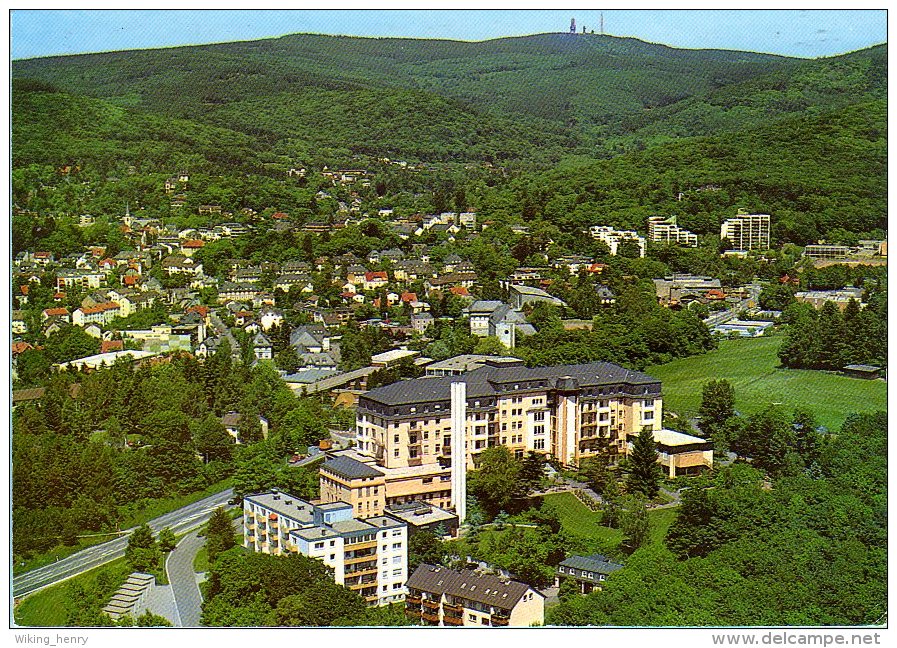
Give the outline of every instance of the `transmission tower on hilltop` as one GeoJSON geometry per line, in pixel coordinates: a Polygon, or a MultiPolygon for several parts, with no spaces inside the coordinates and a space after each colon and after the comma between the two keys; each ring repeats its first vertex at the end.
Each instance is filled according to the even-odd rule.
{"type": "Polygon", "coordinates": [[[571,18],[570,31],[571,35],[576,33],[576,23],[575,18],[571,18]]]}

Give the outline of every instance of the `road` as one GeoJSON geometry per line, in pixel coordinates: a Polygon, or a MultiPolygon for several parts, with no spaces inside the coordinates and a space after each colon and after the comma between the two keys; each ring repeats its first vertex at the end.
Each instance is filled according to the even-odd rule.
{"type": "MultiPolygon", "coordinates": [[[[171,619],[176,627],[201,627],[202,597],[193,565],[195,557],[205,543],[205,537],[199,537],[199,529],[189,533],[181,539],[176,548],[168,556],[166,560],[166,572],[174,599],[176,619],[171,619]]],[[[242,538],[242,516],[234,520],[234,531],[242,538]]]]}
{"type": "MultiPolygon", "coordinates": [[[[128,540],[127,534],[113,540],[87,548],[49,565],[26,572],[13,578],[13,596],[19,598],[109,562],[124,555],[128,540]]],[[[177,535],[181,535],[204,524],[213,509],[226,505],[233,496],[232,488],[159,517],[149,522],[151,528],[155,533],[167,526],[177,535]]]]}
{"type": "Polygon", "coordinates": [[[205,538],[198,537],[199,530],[194,530],[181,539],[177,546],[168,556],[166,562],[166,572],[171,586],[178,618],[174,622],[175,627],[200,627],[202,597],[196,581],[196,575],[193,568],[194,558],[205,542],[205,538]]]}

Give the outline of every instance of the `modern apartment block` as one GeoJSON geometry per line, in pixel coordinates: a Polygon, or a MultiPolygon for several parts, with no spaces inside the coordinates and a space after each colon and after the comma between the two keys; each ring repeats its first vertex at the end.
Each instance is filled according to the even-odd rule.
{"type": "Polygon", "coordinates": [[[721,239],[728,239],[734,250],[764,250],[770,248],[770,214],[740,214],[723,222],[720,235],[721,239]]]}
{"type": "Polygon", "coordinates": [[[406,524],[389,516],[374,516],[361,520],[353,517],[353,506],[345,501],[314,505],[288,494],[273,490],[243,497],[243,546],[258,552],[280,555],[299,553],[319,560],[333,570],[334,581],[359,594],[371,605],[383,605],[403,600],[406,593],[408,540],[406,524]]]}
{"type": "Polygon", "coordinates": [[[525,627],[544,624],[544,596],[526,584],[497,575],[470,570],[457,571],[422,563],[408,579],[408,592],[405,612],[407,616],[425,625],[483,627],[498,626],[525,627]]]}
{"type": "Polygon", "coordinates": [[[667,218],[659,216],[650,217],[647,219],[648,237],[652,242],[657,242],[671,244],[675,244],[692,247],[697,247],[698,243],[698,239],[697,235],[685,229],[681,228],[677,225],[677,217],[673,215],[667,218]]]}
{"type": "Polygon", "coordinates": [[[640,253],[639,256],[644,258],[646,246],[645,238],[640,236],[634,231],[620,231],[608,226],[592,226],[589,231],[592,237],[605,243],[610,250],[611,255],[617,255],[620,244],[625,241],[634,241],[637,245],[640,253]]]}

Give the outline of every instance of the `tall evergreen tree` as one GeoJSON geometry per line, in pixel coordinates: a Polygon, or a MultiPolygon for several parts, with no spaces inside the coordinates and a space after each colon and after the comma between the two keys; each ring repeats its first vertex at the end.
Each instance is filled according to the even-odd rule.
{"type": "Polygon", "coordinates": [[[652,429],[646,425],[635,438],[633,442],[632,451],[628,459],[629,471],[626,482],[626,488],[629,493],[640,493],[650,499],[656,497],[659,491],[659,485],[661,474],[661,469],[657,462],[657,454],[652,429]]]}
{"type": "Polygon", "coordinates": [[[206,525],[206,549],[209,562],[213,563],[220,554],[235,546],[236,542],[235,534],[232,520],[223,507],[219,507],[213,511],[206,525]]]}

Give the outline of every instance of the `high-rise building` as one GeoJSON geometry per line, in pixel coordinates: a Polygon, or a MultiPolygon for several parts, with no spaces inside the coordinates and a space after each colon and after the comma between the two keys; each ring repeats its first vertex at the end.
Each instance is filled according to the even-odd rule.
{"type": "Polygon", "coordinates": [[[764,250],[770,248],[770,214],[740,214],[723,222],[720,235],[721,239],[727,239],[735,250],[764,250]]]}
{"type": "Polygon", "coordinates": [[[403,600],[406,592],[408,537],[406,523],[385,515],[368,517],[363,520],[353,517],[353,504],[337,502],[315,505],[278,490],[244,496],[243,503],[243,546],[255,551],[275,555],[298,553],[317,559],[333,570],[334,581],[359,594],[371,605],[383,605],[403,600]]]}
{"type": "Polygon", "coordinates": [[[694,247],[698,246],[698,239],[697,235],[685,229],[681,228],[677,225],[677,217],[673,215],[667,218],[659,216],[649,217],[647,221],[648,233],[648,238],[653,242],[660,242],[669,244],[673,243],[685,246],[694,247]]]}

